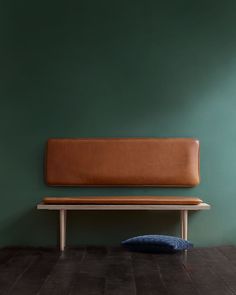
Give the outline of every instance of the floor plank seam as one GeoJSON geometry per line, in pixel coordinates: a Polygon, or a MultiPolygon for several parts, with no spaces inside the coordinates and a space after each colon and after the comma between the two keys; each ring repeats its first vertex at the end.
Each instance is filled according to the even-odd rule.
{"type": "Polygon", "coordinates": [[[157,254],[130,252],[118,247],[92,247],[67,248],[63,254],[56,250],[40,249],[16,249],[11,251],[0,250],[0,294],[25,295],[46,295],[50,294],[73,295],[142,295],[152,295],[156,294],[167,295],[236,295],[236,246],[221,247],[195,248],[184,253],[168,254],[157,254]]]}
{"type": "Polygon", "coordinates": [[[53,271],[58,263],[58,262],[60,258],[60,254],[58,252],[58,258],[54,265],[51,269],[50,271],[42,283],[41,287],[39,289],[36,294],[36,295],[40,295],[40,293],[42,289],[46,283],[50,278],[52,275],[53,271]]]}
{"type": "Polygon", "coordinates": [[[12,285],[9,290],[7,290],[6,294],[10,294],[11,291],[16,285],[22,277],[33,264],[37,259],[37,255],[35,258],[34,256],[33,262],[32,260],[29,264],[24,270],[17,278],[12,285]]]}

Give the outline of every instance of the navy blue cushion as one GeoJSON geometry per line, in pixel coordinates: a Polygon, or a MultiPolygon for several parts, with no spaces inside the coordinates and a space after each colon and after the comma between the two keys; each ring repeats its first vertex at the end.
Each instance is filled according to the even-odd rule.
{"type": "Polygon", "coordinates": [[[172,236],[160,235],[142,235],[144,236],[139,236],[127,239],[121,243],[124,247],[132,251],[146,252],[153,253],[159,253],[163,252],[167,253],[180,251],[188,249],[193,247],[193,244],[186,240],[184,240],[180,238],[172,236]]]}

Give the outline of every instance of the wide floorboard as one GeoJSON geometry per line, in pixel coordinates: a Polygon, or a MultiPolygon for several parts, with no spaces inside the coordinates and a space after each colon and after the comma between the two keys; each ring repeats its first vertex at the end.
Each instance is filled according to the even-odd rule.
{"type": "Polygon", "coordinates": [[[210,248],[196,248],[179,254],[149,254],[129,252],[119,247],[89,247],[71,248],[62,253],[55,249],[35,248],[6,248],[0,249],[0,294],[24,295],[37,294],[41,295],[45,294],[92,295],[155,295],[159,294],[164,295],[214,295],[236,295],[236,246],[225,246],[210,248]]]}

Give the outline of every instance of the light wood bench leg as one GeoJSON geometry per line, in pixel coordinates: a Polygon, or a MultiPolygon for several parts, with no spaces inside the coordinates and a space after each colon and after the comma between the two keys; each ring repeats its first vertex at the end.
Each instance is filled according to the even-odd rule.
{"type": "Polygon", "coordinates": [[[63,251],[64,251],[66,244],[66,216],[67,211],[63,209],[60,209],[60,250],[63,251]]]}
{"type": "Polygon", "coordinates": [[[180,213],[181,229],[181,238],[187,240],[188,238],[188,210],[181,210],[180,213]]]}

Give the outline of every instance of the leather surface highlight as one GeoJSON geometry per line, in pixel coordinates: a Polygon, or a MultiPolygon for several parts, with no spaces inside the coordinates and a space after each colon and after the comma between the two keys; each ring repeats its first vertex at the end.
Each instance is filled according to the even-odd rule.
{"type": "Polygon", "coordinates": [[[46,197],[42,200],[44,204],[112,204],[121,204],[125,205],[132,204],[143,204],[147,205],[151,204],[162,205],[197,205],[203,202],[201,199],[194,197],[186,197],[164,196],[82,196],[78,197],[46,197]]]}
{"type": "Polygon", "coordinates": [[[63,186],[142,186],[191,187],[199,184],[199,144],[198,140],[189,138],[120,138],[116,139],[110,138],[96,138],[98,139],[89,138],[85,139],[79,138],[77,139],[49,139],[47,145],[47,149],[45,161],[45,180],[48,185],[63,186]]]}

